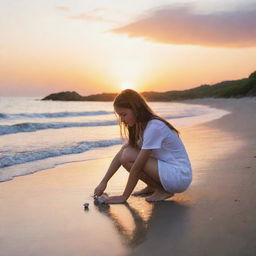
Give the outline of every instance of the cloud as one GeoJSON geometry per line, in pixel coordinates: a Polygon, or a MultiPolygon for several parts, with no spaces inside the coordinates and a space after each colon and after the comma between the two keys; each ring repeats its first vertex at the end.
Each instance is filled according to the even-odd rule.
{"type": "Polygon", "coordinates": [[[117,23],[117,21],[113,19],[111,19],[107,18],[111,15],[109,15],[109,10],[102,8],[96,8],[86,13],[82,13],[78,15],[69,16],[70,19],[75,19],[88,21],[93,22],[104,22],[113,23],[117,23]]]}
{"type": "Polygon", "coordinates": [[[65,6],[59,6],[55,7],[55,8],[60,11],[66,11],[64,12],[70,11],[70,8],[65,6]]]}
{"type": "Polygon", "coordinates": [[[209,47],[256,47],[256,9],[252,8],[248,10],[243,9],[226,12],[218,12],[206,14],[195,13],[192,6],[172,6],[174,7],[169,6],[153,11],[147,16],[140,19],[127,25],[111,30],[111,32],[122,34],[126,34],[130,37],[142,37],[148,40],[167,44],[190,45],[197,45],[209,47]]]}

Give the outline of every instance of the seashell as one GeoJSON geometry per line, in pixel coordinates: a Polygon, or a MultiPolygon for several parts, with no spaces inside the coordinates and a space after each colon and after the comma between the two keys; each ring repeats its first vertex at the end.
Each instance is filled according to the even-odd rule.
{"type": "Polygon", "coordinates": [[[98,203],[100,204],[104,204],[105,202],[104,197],[101,196],[97,198],[98,203]]]}

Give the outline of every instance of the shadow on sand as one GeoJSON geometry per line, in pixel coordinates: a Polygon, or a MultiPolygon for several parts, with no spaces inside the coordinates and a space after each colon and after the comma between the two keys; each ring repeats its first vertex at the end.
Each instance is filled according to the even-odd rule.
{"type": "Polygon", "coordinates": [[[186,202],[178,200],[172,200],[153,203],[149,203],[141,198],[136,198],[136,200],[132,200],[131,204],[113,205],[96,205],[97,208],[101,213],[110,218],[119,234],[124,244],[133,250],[147,242],[152,241],[154,245],[165,243],[172,240],[175,241],[178,236],[179,238],[186,229],[186,225],[190,208],[186,202]]]}

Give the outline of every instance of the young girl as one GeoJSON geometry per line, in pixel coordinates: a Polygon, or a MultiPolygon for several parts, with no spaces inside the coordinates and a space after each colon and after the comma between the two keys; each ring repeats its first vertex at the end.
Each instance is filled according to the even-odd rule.
{"type": "Polygon", "coordinates": [[[145,199],[150,202],[155,201],[160,201],[168,198],[174,195],[174,193],[179,193],[185,191],[191,183],[192,175],[191,165],[187,154],[183,144],[179,136],[179,132],[168,122],[154,113],[140,94],[133,90],[128,89],[121,92],[114,100],[114,109],[119,117],[119,123],[122,136],[128,133],[128,143],[122,147],[113,159],[104,177],[100,183],[95,189],[94,194],[96,197],[102,195],[107,186],[108,182],[121,165],[129,172],[129,177],[123,194],[119,196],[105,197],[105,201],[110,204],[125,203],[134,189],[139,179],[146,183],[147,186],[143,189],[132,195],[152,194],[145,199]]]}

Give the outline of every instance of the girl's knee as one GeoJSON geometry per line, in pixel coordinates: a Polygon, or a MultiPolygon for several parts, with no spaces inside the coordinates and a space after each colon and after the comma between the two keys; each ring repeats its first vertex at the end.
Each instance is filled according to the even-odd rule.
{"type": "Polygon", "coordinates": [[[135,161],[138,154],[138,150],[134,148],[130,147],[132,146],[128,146],[124,148],[120,157],[120,161],[123,166],[125,167],[127,164],[135,161]]]}
{"type": "Polygon", "coordinates": [[[122,153],[120,157],[120,161],[122,165],[122,166],[126,167],[125,166],[129,161],[130,158],[129,153],[127,149],[128,148],[124,148],[124,151],[123,149],[122,153]]]}

